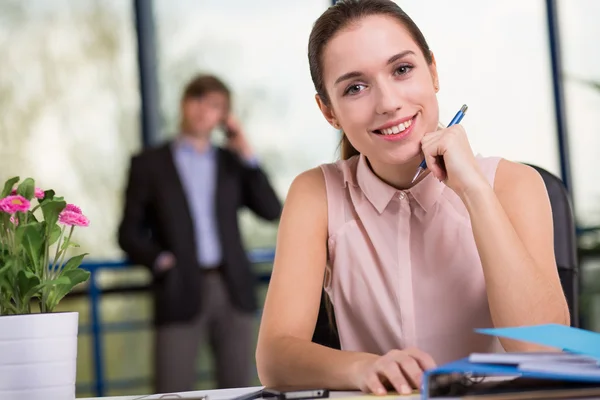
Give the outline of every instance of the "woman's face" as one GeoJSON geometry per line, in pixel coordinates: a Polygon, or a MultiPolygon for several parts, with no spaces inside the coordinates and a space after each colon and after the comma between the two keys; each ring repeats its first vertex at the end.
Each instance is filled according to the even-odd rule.
{"type": "Polygon", "coordinates": [[[403,25],[391,17],[375,15],[363,18],[337,33],[324,48],[323,59],[323,75],[325,87],[331,102],[328,107],[318,99],[321,110],[331,124],[340,126],[354,147],[370,159],[389,164],[402,164],[415,157],[420,157],[421,148],[420,141],[424,135],[437,129],[439,110],[436,96],[438,85],[435,62],[429,65],[417,44],[403,25]]]}

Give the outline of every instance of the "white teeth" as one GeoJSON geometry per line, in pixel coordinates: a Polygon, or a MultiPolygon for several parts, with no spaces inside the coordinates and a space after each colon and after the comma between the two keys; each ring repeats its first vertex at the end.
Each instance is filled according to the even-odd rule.
{"type": "Polygon", "coordinates": [[[398,125],[393,127],[380,130],[381,133],[387,135],[397,134],[403,131],[412,125],[412,119],[402,123],[398,124],[398,125]]]}

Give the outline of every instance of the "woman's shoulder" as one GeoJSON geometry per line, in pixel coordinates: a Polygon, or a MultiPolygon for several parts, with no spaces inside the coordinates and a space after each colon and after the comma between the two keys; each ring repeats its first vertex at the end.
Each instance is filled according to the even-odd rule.
{"type": "Polygon", "coordinates": [[[516,190],[536,191],[545,193],[545,186],[541,174],[534,168],[526,164],[512,161],[502,158],[498,163],[494,185],[495,193],[504,192],[513,192],[516,190]]]}
{"type": "Polygon", "coordinates": [[[501,189],[507,187],[511,187],[518,183],[529,184],[535,183],[541,180],[540,174],[532,167],[526,164],[509,160],[499,156],[483,156],[478,154],[476,158],[482,170],[490,182],[495,187],[501,189]]]}
{"type": "Polygon", "coordinates": [[[345,187],[347,183],[355,183],[356,179],[356,172],[359,156],[355,156],[344,160],[338,160],[334,162],[321,164],[319,167],[324,177],[324,181],[327,187],[345,187]]]}
{"type": "Polygon", "coordinates": [[[481,170],[487,179],[490,184],[493,184],[495,180],[498,167],[503,157],[495,156],[484,156],[478,153],[475,157],[477,161],[481,170]]]}
{"type": "Polygon", "coordinates": [[[296,198],[300,197],[312,205],[319,203],[326,204],[334,202],[339,199],[344,188],[349,183],[355,182],[356,170],[356,165],[358,161],[358,157],[351,157],[350,159],[320,164],[319,166],[306,170],[295,177],[289,189],[288,196],[292,196],[296,198]]]}
{"type": "Polygon", "coordinates": [[[304,171],[295,177],[290,188],[290,192],[293,189],[312,192],[321,192],[328,187],[343,183],[348,175],[351,175],[353,169],[352,164],[356,162],[351,159],[347,160],[339,160],[334,162],[321,164],[318,166],[304,171]]]}

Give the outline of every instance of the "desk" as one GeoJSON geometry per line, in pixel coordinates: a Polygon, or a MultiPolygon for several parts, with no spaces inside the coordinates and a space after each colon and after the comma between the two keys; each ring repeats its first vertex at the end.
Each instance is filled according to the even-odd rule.
{"type": "MultiPolygon", "coordinates": [[[[193,396],[203,395],[207,395],[209,400],[228,400],[234,397],[260,390],[262,387],[251,387],[249,388],[243,388],[201,391],[179,393],[182,399],[193,396]]],[[[160,395],[148,395],[146,396],[140,395],[138,396],[126,396],[110,397],[94,398],[78,399],[81,400],[156,400],[160,399],[160,395]]],[[[367,396],[359,392],[338,392],[330,392],[330,398],[346,398],[353,397],[357,399],[367,396]]],[[[395,399],[402,400],[415,400],[420,399],[420,395],[414,395],[410,396],[386,396],[382,397],[368,396],[375,400],[379,398],[387,400],[391,400],[395,399]]],[[[170,400],[173,398],[167,397],[170,400]]]]}

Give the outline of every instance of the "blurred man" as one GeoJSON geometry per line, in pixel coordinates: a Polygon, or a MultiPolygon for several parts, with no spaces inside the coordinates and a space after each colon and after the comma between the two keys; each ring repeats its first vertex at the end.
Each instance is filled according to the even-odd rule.
{"type": "Polygon", "coordinates": [[[194,386],[199,346],[204,339],[210,341],[216,363],[216,376],[219,388],[250,386],[252,374],[254,313],[257,307],[254,276],[244,250],[238,226],[237,211],[245,205],[265,220],[277,220],[281,211],[281,203],[259,165],[240,125],[230,114],[230,90],[215,76],[201,75],[192,80],[182,94],[180,134],[175,141],[132,157],[124,213],[119,230],[119,243],[133,263],[145,265],[152,270],[155,307],[156,341],[155,371],[157,391],[161,393],[192,390],[194,386]],[[223,127],[228,141],[225,149],[210,144],[212,133],[217,126],[223,127]]]}

